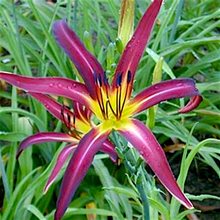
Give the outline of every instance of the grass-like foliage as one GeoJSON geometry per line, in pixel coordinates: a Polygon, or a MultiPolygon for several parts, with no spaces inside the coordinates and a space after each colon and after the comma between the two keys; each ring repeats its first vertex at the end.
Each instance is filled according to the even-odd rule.
{"type": "MultiPolygon", "coordinates": [[[[119,71],[114,75],[116,68],[126,68],[126,63],[117,66],[129,36],[124,36],[123,43],[119,37],[124,33],[132,35],[132,31],[151,2],[150,0],[136,0],[127,5],[121,5],[119,0],[61,0],[54,3],[50,1],[13,1],[1,0],[0,5],[0,72],[9,72],[30,77],[63,77],[82,82],[83,80],[77,69],[56,42],[52,29],[55,21],[65,18],[68,26],[72,28],[84,44],[87,50],[97,58],[109,80],[116,87],[120,107],[110,106],[118,124],[111,125],[114,129],[108,138],[115,147],[118,157],[118,165],[108,159],[114,160],[114,154],[97,153],[91,167],[77,189],[65,214],[63,219],[131,220],[135,219],[154,220],[160,219],[171,220],[180,220],[201,212],[197,202],[209,199],[220,201],[220,192],[209,194],[202,191],[198,194],[194,194],[189,187],[194,184],[187,179],[192,167],[199,163],[215,174],[217,181],[220,177],[220,100],[219,96],[220,90],[220,4],[214,0],[164,0],[149,41],[137,69],[135,81],[128,68],[127,84],[134,80],[133,90],[127,85],[126,90],[118,93],[118,89],[125,81],[125,76],[119,71]],[[122,111],[127,99],[123,102],[121,96],[128,91],[134,96],[147,87],[158,82],[178,78],[193,78],[203,99],[199,107],[186,114],[179,114],[178,110],[183,108],[189,100],[183,99],[166,101],[145,111],[133,110],[141,128],[144,124],[150,128],[163,148],[180,187],[194,206],[194,209],[186,209],[173,197],[166,190],[161,183],[175,196],[164,181],[161,170],[166,172],[163,166],[155,168],[152,156],[149,164],[158,178],[151,171],[144,161],[145,153],[141,156],[128,140],[135,143],[132,132],[136,132],[139,128],[135,121],[130,128],[138,128],[134,131],[118,129],[120,120],[128,124],[122,111]],[[126,12],[135,17],[122,17],[123,7],[129,7],[126,12]],[[126,24],[129,28],[123,27],[123,19],[126,24]],[[123,138],[120,134],[125,134],[123,138]]],[[[70,124],[69,115],[62,111],[63,120],[57,120],[35,99],[21,90],[0,80],[0,220],[36,220],[53,220],[61,183],[67,164],[62,169],[57,178],[47,191],[43,193],[49,176],[65,146],[63,142],[52,142],[33,145],[24,150],[20,156],[16,158],[17,150],[22,140],[38,132],[65,132],[70,124]]],[[[108,118],[108,113],[98,112],[98,116],[90,115],[90,119],[97,125],[108,118]]],[[[59,97],[56,101],[66,106],[74,106],[70,100],[59,97]]],[[[88,79],[89,74],[85,73],[85,82],[91,93],[93,84],[88,79]]],[[[187,90],[185,95],[178,91],[169,98],[180,98],[191,92],[187,90]]],[[[125,60],[131,68],[134,68],[127,56],[125,60]]],[[[143,101],[139,95],[136,101],[143,101]]],[[[104,94],[101,88],[98,94],[104,94]]],[[[95,108],[91,103],[93,114],[95,108]]],[[[97,94],[89,94],[94,98],[97,94]]],[[[149,137],[149,143],[154,143],[149,137]]],[[[155,154],[155,160],[160,158],[155,154]]],[[[133,50],[138,53],[132,44],[133,50]]],[[[97,77],[97,82],[102,79],[97,77]]],[[[200,172],[199,166],[196,172],[200,172]]]]}

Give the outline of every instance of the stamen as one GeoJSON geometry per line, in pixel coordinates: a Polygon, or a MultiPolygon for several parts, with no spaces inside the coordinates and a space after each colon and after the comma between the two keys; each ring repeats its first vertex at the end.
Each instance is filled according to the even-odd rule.
{"type": "Polygon", "coordinates": [[[64,105],[63,104],[61,111],[61,115],[63,119],[65,126],[69,129],[71,129],[73,126],[75,129],[75,116],[74,114],[70,115],[70,111],[68,107],[64,105]]]}
{"type": "MultiPolygon", "coordinates": [[[[106,95],[107,99],[106,103],[105,107],[106,105],[106,115],[107,117],[105,118],[108,118],[108,106],[109,106],[114,116],[117,117],[117,113],[115,111],[112,106],[109,98],[108,90],[106,87],[106,95]]],[[[106,77],[107,82],[106,80],[107,84],[108,86],[108,81],[106,77]]],[[[117,105],[117,100],[116,103],[117,105]]]]}
{"type": "Polygon", "coordinates": [[[100,93],[98,97],[97,95],[97,100],[103,116],[105,119],[105,110],[103,104],[104,104],[102,99],[100,102],[101,97],[100,99],[100,93]]]}
{"type": "Polygon", "coordinates": [[[104,103],[103,98],[102,90],[100,87],[100,96],[101,104],[103,107],[103,114],[105,115],[103,115],[106,120],[106,112],[104,103]]]}
{"type": "Polygon", "coordinates": [[[63,119],[63,121],[65,125],[68,130],[68,133],[73,137],[77,139],[81,139],[80,133],[77,131],[75,126],[76,122],[76,117],[74,113],[70,112],[69,108],[67,106],[63,105],[61,109],[61,115],[63,119]],[[73,114],[70,114],[71,113],[73,114]]]}
{"type": "Polygon", "coordinates": [[[74,114],[73,119],[73,123],[75,129],[76,122],[76,118],[74,114]]]}
{"type": "Polygon", "coordinates": [[[120,111],[120,107],[121,91],[122,75],[122,73],[120,73],[117,78],[116,83],[116,117],[118,120],[118,116],[120,111]]]}
{"type": "Polygon", "coordinates": [[[101,76],[96,74],[93,75],[96,77],[95,80],[96,86],[97,100],[103,116],[104,118],[105,120],[106,118],[106,108],[105,110],[106,106],[104,104],[102,90],[102,85],[103,85],[101,76]]]}
{"type": "MultiPolygon", "coordinates": [[[[109,100],[106,102],[107,105],[106,106],[108,107],[108,104],[111,110],[115,117],[117,117],[117,114],[115,112],[109,100]]],[[[107,109],[108,109],[108,108],[107,109]]]]}
{"type": "Polygon", "coordinates": [[[119,95],[119,90],[117,86],[116,89],[116,115],[118,115],[118,109],[119,95]]]}
{"type": "Polygon", "coordinates": [[[121,100],[122,90],[122,86],[119,87],[119,93],[118,104],[118,108],[117,117],[118,115],[117,119],[121,118],[120,117],[121,107],[121,100]]]}
{"type": "Polygon", "coordinates": [[[129,70],[127,74],[127,82],[126,87],[125,96],[123,100],[122,105],[120,108],[119,115],[119,119],[121,117],[125,103],[127,98],[128,92],[130,86],[131,78],[131,71],[129,70]]]}
{"type": "Polygon", "coordinates": [[[106,110],[106,116],[108,119],[108,105],[109,101],[110,100],[106,101],[106,106],[105,104],[106,110]]]}
{"type": "Polygon", "coordinates": [[[65,110],[65,106],[63,105],[61,109],[61,115],[64,123],[67,128],[69,129],[69,124],[67,120],[66,119],[65,110]]]}
{"type": "Polygon", "coordinates": [[[69,114],[67,112],[66,117],[67,115],[67,120],[70,128],[71,126],[71,118],[69,114]]]}
{"type": "Polygon", "coordinates": [[[81,138],[80,133],[75,129],[70,129],[69,132],[70,135],[75,138],[80,140],[81,138]]]}

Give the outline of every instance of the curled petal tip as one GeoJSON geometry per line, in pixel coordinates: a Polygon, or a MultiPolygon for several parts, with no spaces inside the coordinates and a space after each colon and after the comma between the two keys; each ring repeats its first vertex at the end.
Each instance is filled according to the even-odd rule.
{"type": "Polygon", "coordinates": [[[48,188],[44,187],[43,192],[44,196],[47,192],[48,190],[48,188]]]}
{"type": "Polygon", "coordinates": [[[52,182],[51,182],[49,183],[47,183],[44,187],[43,192],[44,196],[48,191],[50,187],[52,184],[52,182]]]}
{"type": "Polygon", "coordinates": [[[201,96],[199,96],[199,92],[195,86],[195,81],[191,79],[187,78],[184,78],[180,79],[176,79],[164,81],[161,82],[153,85],[145,89],[137,95],[131,101],[131,103],[135,103],[138,107],[135,113],[141,112],[141,111],[161,102],[166,100],[175,98],[192,97],[190,102],[184,108],[179,111],[182,113],[184,113],[193,109],[198,106],[198,105],[201,101],[201,96]]]}
{"type": "Polygon", "coordinates": [[[194,207],[191,201],[184,195],[184,198],[179,198],[175,197],[185,208],[190,209],[194,209],[194,207]]]}
{"type": "Polygon", "coordinates": [[[185,106],[179,110],[179,113],[187,113],[191,111],[197,107],[198,107],[200,103],[201,103],[203,99],[202,96],[196,95],[198,96],[195,96],[191,97],[190,101],[188,102],[186,106],[185,106]]]}
{"type": "Polygon", "coordinates": [[[185,204],[185,207],[188,209],[194,209],[194,207],[192,203],[188,200],[188,203],[185,204]]]}
{"type": "Polygon", "coordinates": [[[51,185],[46,185],[43,190],[43,194],[45,195],[47,193],[50,186],[51,185]]]}

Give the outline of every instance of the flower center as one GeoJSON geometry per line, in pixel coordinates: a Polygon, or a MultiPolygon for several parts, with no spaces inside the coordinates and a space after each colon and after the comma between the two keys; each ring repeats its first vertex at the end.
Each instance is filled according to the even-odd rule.
{"type": "Polygon", "coordinates": [[[130,98],[128,94],[130,94],[131,86],[131,73],[129,70],[126,77],[122,78],[122,74],[118,74],[118,79],[117,77],[116,85],[114,88],[110,88],[108,82],[104,76],[104,80],[98,75],[95,77],[96,89],[97,98],[92,105],[93,107],[94,105],[93,111],[99,119],[106,121],[107,120],[111,120],[116,121],[120,120],[123,116],[123,111],[127,100],[130,98]]]}

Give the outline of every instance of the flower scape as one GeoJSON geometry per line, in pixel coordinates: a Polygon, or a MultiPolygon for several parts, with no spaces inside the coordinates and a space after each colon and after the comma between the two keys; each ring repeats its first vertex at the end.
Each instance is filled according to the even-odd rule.
{"type": "Polygon", "coordinates": [[[140,60],[148,41],[156,19],[162,4],[163,0],[154,0],[148,8],[139,22],[133,35],[124,50],[118,63],[112,80],[108,79],[105,71],[95,57],[88,51],[74,32],[67,24],[65,20],[58,20],[53,25],[53,34],[57,42],[73,62],[82,78],[83,78],[84,84],[71,79],[58,77],[26,77],[21,75],[0,71],[0,79],[5,81],[25,91],[45,106],[48,111],[65,125],[67,129],[67,133],[53,132],[41,132],[28,137],[21,142],[17,155],[18,156],[30,145],[54,141],[67,143],[58,156],[57,161],[47,182],[45,188],[45,192],[53,182],[70,155],[72,155],[65,172],[59,194],[55,215],[55,220],[61,219],[73,197],[76,190],[92,163],[94,155],[99,151],[107,153],[113,162],[117,163],[117,154],[113,145],[109,139],[110,133],[114,130],[126,138],[129,143],[137,150],[167,190],[188,209],[194,208],[192,204],[186,197],[178,185],[172,173],[164,152],[155,137],[147,126],[142,122],[134,118],[137,114],[165,100],[176,98],[191,97],[187,105],[179,110],[179,113],[185,113],[191,111],[199,105],[202,99],[197,89],[193,80],[188,78],[183,78],[164,81],[153,85],[145,89],[133,97],[132,92],[135,74],[140,60]],[[73,102],[73,108],[71,109],[55,100],[54,96],[67,98],[73,102]]]}

